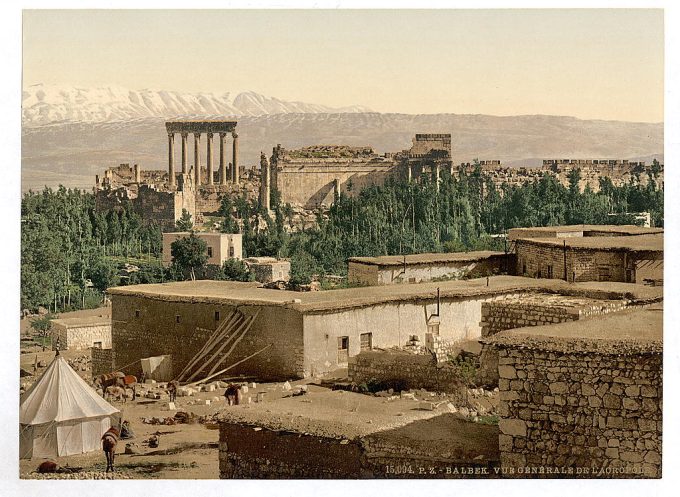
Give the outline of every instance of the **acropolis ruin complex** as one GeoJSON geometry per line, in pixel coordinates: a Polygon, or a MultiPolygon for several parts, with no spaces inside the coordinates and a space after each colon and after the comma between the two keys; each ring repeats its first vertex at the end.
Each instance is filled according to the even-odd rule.
{"type": "Polygon", "coordinates": [[[455,163],[452,159],[451,134],[416,134],[409,149],[379,155],[371,146],[319,145],[287,150],[280,143],[273,147],[271,157],[261,154],[260,169],[239,167],[239,140],[236,121],[166,121],[168,141],[168,170],[145,170],[137,164],[123,164],[106,170],[103,177],[96,177],[96,199],[98,208],[104,210],[118,207],[128,200],[146,222],[154,221],[165,229],[172,229],[184,210],[188,211],[196,222],[202,222],[205,216],[217,214],[222,196],[241,193],[252,199],[257,199],[263,208],[271,209],[272,191],[278,191],[281,201],[301,210],[323,209],[328,207],[339,194],[355,195],[368,185],[382,185],[389,176],[412,182],[426,176],[437,182],[444,174],[455,174],[459,170],[470,172],[478,166],[500,189],[501,185],[519,186],[528,181],[535,181],[547,173],[555,176],[565,186],[569,184],[569,173],[576,168],[581,173],[580,187],[598,191],[600,177],[608,177],[616,187],[635,179],[645,186],[650,180],[663,188],[663,165],[648,166],[643,162],[603,159],[545,159],[541,168],[505,167],[500,160],[455,163]],[[193,153],[189,154],[189,135],[192,135],[193,153]],[[202,137],[205,136],[205,157],[201,150],[202,137]],[[217,152],[214,141],[219,143],[217,152]]]}

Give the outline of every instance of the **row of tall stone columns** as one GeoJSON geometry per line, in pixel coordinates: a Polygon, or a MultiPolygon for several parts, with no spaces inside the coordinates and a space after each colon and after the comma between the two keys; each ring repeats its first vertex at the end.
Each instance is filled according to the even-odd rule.
{"type": "MultiPolygon", "coordinates": [[[[201,174],[200,152],[199,152],[201,133],[195,132],[194,134],[194,182],[196,186],[203,184],[201,174]]],[[[226,133],[219,133],[220,141],[220,177],[219,182],[222,186],[227,184],[226,138],[226,133]]],[[[168,161],[169,183],[171,187],[175,187],[176,183],[174,160],[174,137],[175,133],[168,133],[168,161]]],[[[207,184],[210,185],[214,184],[213,158],[213,132],[207,132],[207,184]]],[[[232,154],[233,154],[230,181],[234,183],[238,184],[239,180],[238,163],[238,134],[232,132],[233,143],[232,154]]],[[[188,170],[188,150],[187,143],[188,133],[181,133],[181,156],[182,174],[187,174],[188,170]]]]}

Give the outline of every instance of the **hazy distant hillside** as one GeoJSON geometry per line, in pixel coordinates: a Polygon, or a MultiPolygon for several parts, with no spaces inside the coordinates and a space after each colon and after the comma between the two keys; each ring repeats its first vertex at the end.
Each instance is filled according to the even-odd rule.
{"type": "MultiPolygon", "coordinates": [[[[499,159],[509,164],[537,164],[543,158],[633,158],[663,155],[663,124],[584,120],[557,116],[523,116],[503,117],[447,114],[423,115],[364,113],[292,113],[239,117],[237,127],[240,137],[241,163],[246,166],[258,165],[260,150],[270,155],[272,147],[279,143],[288,148],[317,144],[371,145],[379,152],[398,151],[410,147],[413,134],[427,132],[452,133],[453,159],[458,162],[478,159],[499,159]]],[[[23,188],[41,188],[45,183],[52,186],[62,183],[68,186],[91,187],[94,182],[94,175],[121,162],[139,163],[143,168],[160,169],[167,167],[167,139],[162,118],[142,118],[128,121],[66,123],[24,127],[22,145],[23,188]]]]}

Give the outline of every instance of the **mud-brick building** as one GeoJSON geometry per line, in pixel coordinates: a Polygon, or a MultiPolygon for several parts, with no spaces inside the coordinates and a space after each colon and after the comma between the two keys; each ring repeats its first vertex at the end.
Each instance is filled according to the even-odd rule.
{"type": "MultiPolygon", "coordinates": [[[[231,372],[251,375],[266,379],[304,377],[346,366],[350,357],[371,348],[406,344],[412,335],[418,335],[423,344],[427,333],[437,333],[445,340],[452,342],[480,337],[481,301],[517,294],[538,285],[535,279],[510,278],[497,281],[476,280],[389,286],[316,292],[296,292],[256,288],[257,284],[204,280],[113,288],[109,290],[112,303],[112,342],[115,367],[130,364],[141,358],[169,354],[178,373],[203,346],[222,321],[236,311],[247,317],[255,317],[246,335],[229,357],[229,364],[237,362],[264,348],[269,348],[231,372]]],[[[133,374],[139,364],[133,364],[126,372],[133,374]]]]}
{"type": "MultiPolygon", "coordinates": [[[[223,320],[235,312],[254,319],[247,333],[226,361],[231,365],[267,347],[256,358],[245,361],[229,373],[253,375],[264,379],[305,377],[347,366],[349,359],[364,350],[406,345],[414,334],[424,344],[429,333],[443,346],[481,338],[482,303],[537,292],[586,292],[596,298],[620,299],[639,288],[650,291],[657,289],[621,284],[605,291],[557,281],[502,276],[471,280],[423,283],[410,285],[394,285],[315,292],[295,292],[257,288],[257,284],[203,280],[110,288],[112,307],[112,342],[115,367],[130,364],[145,357],[171,354],[173,367],[180,371],[203,346],[223,320]]],[[[126,371],[134,375],[134,364],[126,371]]]]}
{"type": "Polygon", "coordinates": [[[544,477],[562,476],[591,478],[602,477],[626,478],[637,477],[661,477],[662,429],[662,389],[663,331],[661,305],[656,305],[643,310],[627,311],[597,317],[587,320],[503,331],[493,338],[499,357],[500,420],[499,449],[504,475],[522,477],[526,467],[560,468],[560,475],[543,473],[544,477]]]}
{"type": "Polygon", "coordinates": [[[96,317],[72,318],[54,319],[52,322],[52,346],[53,350],[85,350],[94,347],[101,349],[107,349],[111,348],[111,320],[107,317],[96,317]]]}
{"type": "Polygon", "coordinates": [[[663,280],[663,229],[645,228],[633,226],[563,226],[540,228],[520,228],[510,230],[508,238],[516,255],[516,275],[538,278],[561,279],[572,282],[601,281],[660,284],[663,280]]]}
{"type": "Polygon", "coordinates": [[[435,280],[454,279],[489,276],[508,272],[508,269],[514,270],[514,255],[493,251],[474,251],[472,252],[444,253],[428,253],[399,256],[353,257],[348,260],[348,281],[355,284],[371,286],[404,283],[417,283],[435,280]]]}

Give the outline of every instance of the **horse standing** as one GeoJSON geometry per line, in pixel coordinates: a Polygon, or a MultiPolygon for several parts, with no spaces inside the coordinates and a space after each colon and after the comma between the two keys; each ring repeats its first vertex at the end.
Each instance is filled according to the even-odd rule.
{"type": "Polygon", "coordinates": [[[119,437],[119,432],[117,428],[112,427],[107,430],[102,437],[102,447],[106,457],[107,465],[106,472],[110,471],[114,472],[114,462],[115,452],[119,437]]]}
{"type": "Polygon", "coordinates": [[[95,387],[101,388],[104,393],[107,387],[112,386],[118,386],[124,389],[128,388],[132,390],[132,400],[136,400],[136,386],[138,382],[136,377],[132,375],[126,375],[122,372],[119,371],[101,375],[95,378],[94,381],[95,387]]]}

